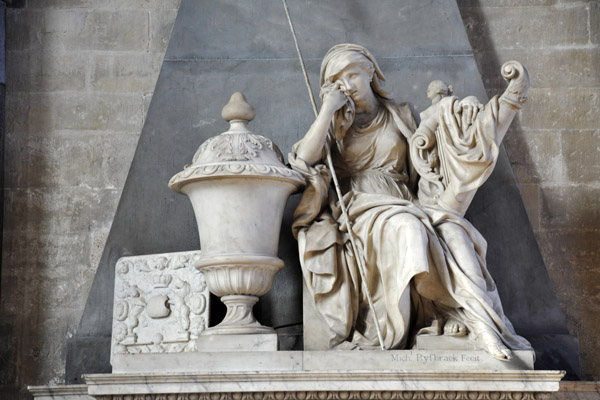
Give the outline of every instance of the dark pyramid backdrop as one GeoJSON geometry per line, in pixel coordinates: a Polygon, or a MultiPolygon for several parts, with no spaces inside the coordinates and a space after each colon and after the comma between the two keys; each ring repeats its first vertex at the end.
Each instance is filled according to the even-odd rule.
{"type": "MultiPolygon", "coordinates": [[[[190,250],[200,248],[196,223],[188,198],[168,190],[167,182],[189,162],[199,145],[208,138],[227,130],[228,124],[220,118],[220,111],[234,91],[242,91],[258,113],[250,129],[274,140],[285,155],[304,134],[314,119],[282,4],[280,0],[182,0],[172,35],[138,146],[77,334],[69,341],[67,359],[67,382],[81,382],[81,373],[110,372],[109,361],[115,263],[123,256],[190,250]]],[[[318,71],[321,59],[330,46],[346,42],[363,44],[375,55],[397,100],[412,102],[418,111],[429,105],[424,91],[431,80],[442,79],[453,85],[457,96],[475,95],[484,103],[487,98],[457,6],[452,1],[340,0],[290,0],[289,6],[315,91],[318,95],[318,71]]],[[[487,238],[489,268],[498,285],[505,309],[517,331],[531,339],[538,354],[538,368],[575,370],[577,366],[577,344],[569,335],[527,217],[506,156],[503,150],[496,171],[477,195],[468,213],[468,218],[487,238]]],[[[287,265],[276,277],[272,290],[254,308],[261,323],[277,327],[283,348],[299,348],[302,322],[301,279],[295,243],[290,233],[291,214],[298,200],[296,195],[289,202],[283,224],[279,253],[287,265]]],[[[218,323],[223,309],[215,307],[211,324],[218,323]]]]}

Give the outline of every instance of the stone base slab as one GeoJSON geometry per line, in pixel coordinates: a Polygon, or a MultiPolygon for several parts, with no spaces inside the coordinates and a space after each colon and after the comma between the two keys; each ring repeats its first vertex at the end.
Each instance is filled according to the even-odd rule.
{"type": "Polygon", "coordinates": [[[278,337],[274,330],[273,333],[259,334],[220,335],[200,335],[196,341],[196,349],[200,352],[213,352],[222,351],[226,352],[249,351],[261,351],[276,352],[278,348],[278,337]]]}
{"type": "Polygon", "coordinates": [[[94,398],[88,394],[88,389],[87,385],[80,384],[78,385],[67,385],[45,386],[28,386],[28,390],[35,400],[93,400],[94,398]]]}
{"type": "MultiPolygon", "coordinates": [[[[500,400],[505,399],[534,399],[549,398],[557,400],[597,400],[600,395],[600,382],[570,381],[562,381],[558,392],[551,393],[511,392],[430,392],[426,391],[412,392],[368,393],[368,398],[376,398],[383,400],[387,397],[397,399],[463,399],[480,398],[500,400]]],[[[88,385],[57,385],[55,386],[29,386],[28,389],[35,400],[94,400],[92,396],[88,395],[88,385]]],[[[193,400],[230,400],[234,398],[233,393],[221,393],[217,394],[211,393],[187,393],[170,396],[176,399],[193,400]]],[[[338,392],[337,399],[352,399],[361,400],[365,399],[365,392],[338,392]]],[[[276,399],[281,398],[281,392],[262,393],[260,397],[254,393],[250,399],[246,392],[238,397],[253,400],[258,397],[263,398],[276,399]]],[[[157,394],[144,395],[143,399],[165,398],[165,395],[157,394]]],[[[293,395],[286,393],[284,398],[301,398],[297,392],[293,395]]],[[[316,398],[313,393],[304,393],[303,399],[316,398]]],[[[107,395],[99,397],[109,398],[114,396],[107,395]]]]}
{"type": "Polygon", "coordinates": [[[447,349],[462,350],[479,350],[474,347],[474,341],[469,340],[468,336],[458,336],[436,335],[417,335],[415,348],[418,350],[443,350],[447,349]]]}
{"type": "Polygon", "coordinates": [[[129,395],[133,398],[149,395],[154,398],[190,399],[222,400],[229,399],[255,400],[262,399],[318,400],[333,399],[381,400],[394,399],[531,399],[542,398],[541,394],[557,391],[563,371],[516,371],[476,372],[374,371],[342,371],[314,372],[304,371],[220,372],[202,373],[204,374],[101,374],[85,376],[90,395],[103,400],[119,399],[129,395]]]}
{"type": "Polygon", "coordinates": [[[412,399],[431,400],[452,399],[473,400],[480,399],[531,400],[543,398],[543,394],[558,390],[564,371],[533,371],[533,351],[515,351],[511,362],[498,361],[483,351],[447,351],[404,350],[399,351],[279,351],[193,352],[189,353],[121,355],[112,374],[84,375],[89,395],[102,400],[132,399],[225,400],[351,400],[399,400],[412,399]]]}
{"type": "Polygon", "coordinates": [[[113,373],[164,373],[168,372],[195,373],[218,371],[238,372],[249,371],[330,371],[334,370],[345,371],[423,371],[446,372],[533,370],[534,356],[533,351],[513,351],[513,358],[510,362],[497,360],[484,351],[436,350],[354,351],[280,351],[276,352],[260,351],[203,352],[144,354],[131,355],[127,354],[113,355],[113,373]]]}
{"type": "MultiPolygon", "coordinates": [[[[547,398],[559,400],[595,400],[600,398],[600,382],[572,381],[561,381],[559,391],[551,393],[533,392],[468,392],[462,391],[432,392],[424,391],[410,392],[406,391],[400,392],[378,392],[368,393],[368,398],[376,398],[383,400],[387,397],[395,399],[462,399],[481,398],[498,400],[503,399],[534,399],[547,398]]],[[[29,386],[28,389],[35,400],[94,400],[92,396],[88,395],[88,385],[55,385],[53,386],[29,386]]],[[[170,396],[176,399],[191,400],[231,400],[236,397],[231,393],[188,393],[170,396]]],[[[255,393],[251,395],[247,393],[240,394],[239,398],[250,400],[258,398],[278,399],[282,397],[282,392],[270,392],[259,395],[255,393]]],[[[352,399],[361,400],[365,399],[365,392],[337,392],[337,399],[352,399]]],[[[156,398],[169,398],[164,395],[158,394],[140,395],[144,400],[156,398]]],[[[317,393],[303,393],[303,399],[321,399],[317,393]]],[[[286,398],[301,398],[298,393],[293,394],[285,393],[286,398]]],[[[99,396],[109,399],[112,395],[99,396]]]]}

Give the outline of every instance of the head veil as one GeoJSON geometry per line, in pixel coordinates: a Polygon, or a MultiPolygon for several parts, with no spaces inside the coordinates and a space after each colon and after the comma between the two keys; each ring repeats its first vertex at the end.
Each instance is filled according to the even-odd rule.
{"type": "MultiPolygon", "coordinates": [[[[340,44],[331,48],[326,54],[322,62],[320,72],[320,79],[321,89],[333,83],[333,79],[341,72],[351,64],[356,64],[365,65],[372,70],[373,75],[371,83],[371,87],[375,95],[391,114],[397,126],[405,138],[408,140],[417,127],[411,110],[408,104],[396,104],[392,99],[392,95],[383,88],[385,83],[385,78],[373,55],[367,49],[360,45],[354,44],[340,44]]],[[[338,110],[334,119],[334,135],[337,142],[341,141],[345,134],[352,124],[354,117],[354,105],[349,101],[347,105],[338,110]]]]}
{"type": "Polygon", "coordinates": [[[385,82],[385,78],[378,65],[374,57],[367,49],[362,46],[354,44],[340,44],[331,48],[326,54],[322,62],[320,72],[320,83],[321,87],[328,84],[333,83],[332,78],[339,74],[344,69],[349,65],[354,64],[361,64],[370,63],[373,69],[373,78],[371,82],[371,87],[377,97],[386,100],[391,100],[391,94],[386,91],[383,87],[385,82]]]}

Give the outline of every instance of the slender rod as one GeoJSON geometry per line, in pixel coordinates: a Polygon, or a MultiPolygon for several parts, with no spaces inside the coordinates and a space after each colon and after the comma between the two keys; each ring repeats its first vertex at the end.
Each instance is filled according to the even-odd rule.
{"type": "MultiPolygon", "coordinates": [[[[348,233],[350,239],[352,252],[356,261],[363,285],[363,289],[366,295],[373,317],[381,349],[386,350],[379,321],[369,289],[367,285],[366,274],[366,269],[363,258],[358,250],[353,232],[351,228],[349,215],[345,204],[343,198],[333,163],[329,146],[325,144],[326,152],[326,159],[327,165],[330,170],[336,193],[338,197],[344,219],[344,225],[348,233]]],[[[302,54],[299,47],[295,31],[289,12],[286,0],[282,0],[284,8],[295,45],[309,95],[315,116],[318,117],[318,110],[302,54]]]]}
{"type": "Polygon", "coordinates": [[[304,61],[297,39],[294,27],[291,18],[287,4],[286,0],[282,0],[284,8],[288,22],[290,28],[301,67],[304,77],[305,82],[309,95],[309,96],[315,116],[316,118],[318,115],[318,109],[312,89],[309,78],[304,61]]]}

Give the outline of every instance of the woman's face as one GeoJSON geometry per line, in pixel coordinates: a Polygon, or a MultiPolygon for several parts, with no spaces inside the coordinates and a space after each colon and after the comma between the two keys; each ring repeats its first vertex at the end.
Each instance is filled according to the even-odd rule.
{"type": "Polygon", "coordinates": [[[371,87],[372,73],[370,72],[364,67],[358,64],[352,64],[347,67],[336,77],[335,81],[340,82],[343,86],[343,90],[345,90],[352,99],[357,109],[363,108],[369,104],[374,99],[374,95],[371,87]]]}

